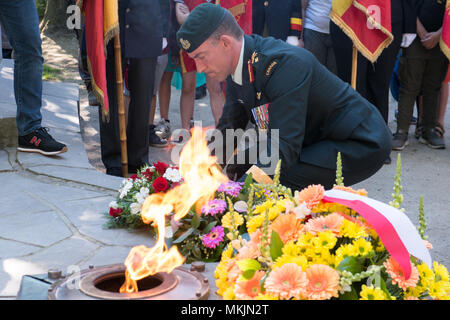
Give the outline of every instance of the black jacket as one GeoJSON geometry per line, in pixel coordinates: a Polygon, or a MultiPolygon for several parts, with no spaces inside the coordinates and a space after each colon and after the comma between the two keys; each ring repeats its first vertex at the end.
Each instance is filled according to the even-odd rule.
{"type": "Polygon", "coordinates": [[[391,149],[391,134],[382,117],[376,108],[344,82],[330,72],[307,50],[287,44],[282,41],[253,35],[245,37],[243,79],[243,85],[238,85],[228,76],[226,102],[217,129],[223,132],[227,129],[244,129],[249,121],[256,123],[254,115],[256,107],[267,105],[268,116],[268,147],[271,145],[270,129],[279,129],[279,156],[282,161],[282,170],[294,170],[300,161],[326,168],[335,169],[337,153],[339,150],[347,170],[362,170],[378,165],[386,159],[391,149]],[[301,152],[307,146],[309,152],[301,152]],[[343,140],[351,143],[342,144],[343,140]],[[248,62],[252,67],[248,68],[248,62]]]}
{"type": "Polygon", "coordinates": [[[163,22],[159,0],[119,0],[119,18],[122,53],[124,58],[150,58],[159,56],[162,52],[163,22]]]}

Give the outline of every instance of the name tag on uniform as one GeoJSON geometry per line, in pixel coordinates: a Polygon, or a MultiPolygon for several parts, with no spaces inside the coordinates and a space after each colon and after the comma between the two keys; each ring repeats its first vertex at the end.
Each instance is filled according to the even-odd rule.
{"type": "Polygon", "coordinates": [[[268,103],[251,109],[253,116],[258,127],[259,128],[264,130],[268,129],[269,123],[269,117],[268,108],[270,104],[268,103]]]}

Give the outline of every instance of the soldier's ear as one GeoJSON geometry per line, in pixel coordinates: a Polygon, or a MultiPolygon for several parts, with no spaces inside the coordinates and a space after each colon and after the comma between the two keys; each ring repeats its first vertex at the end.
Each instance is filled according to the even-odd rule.
{"type": "Polygon", "coordinates": [[[220,41],[224,47],[225,48],[229,49],[230,48],[231,48],[232,43],[232,39],[234,39],[230,36],[225,34],[220,36],[220,41]]]}

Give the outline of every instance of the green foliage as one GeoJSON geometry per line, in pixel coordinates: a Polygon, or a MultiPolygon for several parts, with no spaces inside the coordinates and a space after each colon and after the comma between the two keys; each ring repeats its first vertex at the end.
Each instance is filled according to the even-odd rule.
{"type": "Polygon", "coordinates": [[[336,170],[336,184],[333,186],[344,186],[344,181],[342,169],[342,163],[341,154],[339,151],[337,155],[336,170]]]}
{"type": "Polygon", "coordinates": [[[282,249],[284,245],[279,235],[276,231],[272,231],[270,242],[270,254],[273,261],[274,261],[279,257],[282,255],[282,249]]]}
{"type": "Polygon", "coordinates": [[[43,17],[45,12],[47,1],[48,0],[36,0],[36,5],[39,18],[40,21],[43,17]]]}
{"type": "Polygon", "coordinates": [[[390,205],[394,207],[403,211],[405,210],[401,207],[403,200],[403,196],[401,193],[402,189],[401,180],[401,167],[402,169],[401,162],[401,155],[400,153],[398,154],[396,172],[394,183],[394,188],[393,186],[394,193],[392,194],[393,198],[393,201],[389,202],[390,205]]]}
{"type": "Polygon", "coordinates": [[[418,229],[419,233],[422,238],[423,239],[425,240],[429,237],[425,234],[427,226],[427,225],[425,217],[424,208],[424,204],[423,195],[420,196],[419,207],[419,225],[418,229]]]}
{"type": "Polygon", "coordinates": [[[42,79],[45,80],[51,81],[52,80],[61,80],[62,78],[62,71],[59,69],[48,66],[50,65],[43,64],[43,70],[42,79]]]}

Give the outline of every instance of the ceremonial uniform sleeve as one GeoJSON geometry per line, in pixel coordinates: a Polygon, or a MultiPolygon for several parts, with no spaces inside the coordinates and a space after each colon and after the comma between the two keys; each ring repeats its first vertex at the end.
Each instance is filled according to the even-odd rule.
{"type": "Polygon", "coordinates": [[[417,15],[415,7],[415,4],[413,0],[400,0],[402,1],[403,15],[403,33],[411,34],[415,34],[416,32],[416,23],[417,15]]]}
{"type": "Polygon", "coordinates": [[[289,37],[290,36],[295,36],[299,38],[301,34],[303,26],[301,0],[292,0],[291,3],[290,25],[289,37]]]}
{"type": "MultiPolygon", "coordinates": [[[[312,65],[303,59],[296,56],[292,56],[289,58],[282,58],[277,67],[274,67],[266,84],[264,89],[265,95],[269,98],[270,104],[268,109],[269,113],[268,150],[272,158],[274,150],[270,150],[272,145],[276,146],[276,142],[272,142],[273,129],[279,129],[279,141],[278,150],[282,168],[286,169],[290,167],[298,161],[304,140],[308,102],[308,98],[312,79],[312,65]]],[[[266,71],[264,75],[266,76],[268,72],[266,71]]]]}

